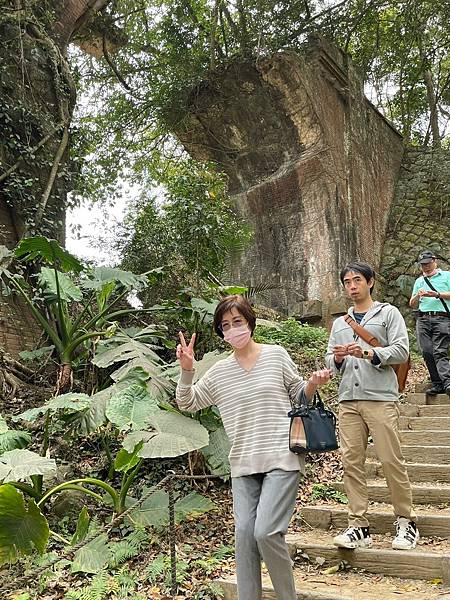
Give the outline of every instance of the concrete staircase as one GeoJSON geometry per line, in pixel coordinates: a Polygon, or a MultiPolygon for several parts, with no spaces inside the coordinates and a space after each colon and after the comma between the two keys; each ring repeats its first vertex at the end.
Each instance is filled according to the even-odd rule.
{"type": "MultiPolygon", "coordinates": [[[[446,394],[428,398],[422,393],[409,394],[406,402],[400,405],[401,414],[399,422],[402,445],[413,489],[413,495],[421,538],[416,549],[408,551],[392,550],[391,543],[395,527],[389,493],[383,477],[382,469],[372,446],[368,447],[366,469],[369,489],[371,534],[375,540],[371,549],[344,550],[332,546],[332,537],[347,526],[347,513],[345,505],[330,502],[301,508],[301,533],[289,534],[287,538],[291,554],[295,561],[295,576],[299,599],[310,600],[450,600],[450,399],[446,394]]],[[[225,600],[237,599],[235,580],[221,580],[225,600]]],[[[277,600],[269,579],[265,575],[263,600],[277,600]]],[[[331,484],[337,491],[344,491],[342,481],[331,484]]]]}

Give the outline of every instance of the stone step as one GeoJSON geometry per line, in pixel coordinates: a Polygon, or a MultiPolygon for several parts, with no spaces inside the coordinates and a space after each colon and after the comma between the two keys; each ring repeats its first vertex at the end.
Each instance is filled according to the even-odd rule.
{"type": "Polygon", "coordinates": [[[401,416],[420,417],[450,417],[450,404],[446,405],[417,405],[401,403],[399,406],[401,416]]]}
{"type": "MultiPolygon", "coordinates": [[[[294,576],[297,592],[297,600],[439,600],[449,600],[450,596],[445,593],[441,585],[431,585],[425,581],[384,577],[367,573],[360,573],[355,570],[340,570],[336,573],[328,574],[322,574],[323,568],[318,565],[308,565],[294,567],[294,576]]],[[[237,600],[237,593],[235,576],[224,579],[216,580],[224,592],[223,600],[237,600]]],[[[277,600],[276,596],[268,576],[263,576],[263,587],[262,600],[277,600]]]]}
{"type": "Polygon", "coordinates": [[[415,550],[403,551],[380,547],[379,542],[374,540],[374,548],[349,550],[335,547],[331,542],[332,534],[328,533],[320,535],[320,530],[315,530],[306,535],[301,534],[289,535],[287,539],[292,556],[302,557],[309,561],[315,561],[325,559],[324,565],[334,565],[344,561],[352,567],[365,570],[371,573],[377,573],[389,576],[423,580],[442,579],[445,584],[450,583],[450,553],[424,551],[418,546],[415,550]]]}
{"type": "Polygon", "coordinates": [[[439,394],[435,396],[427,396],[423,393],[414,393],[408,395],[406,399],[407,403],[418,405],[443,405],[450,404],[450,397],[446,394],[439,394]]]}
{"type": "MultiPolygon", "coordinates": [[[[327,592],[325,588],[321,591],[316,591],[313,589],[308,589],[307,582],[302,582],[301,586],[296,585],[297,591],[297,600],[352,600],[352,596],[344,595],[338,592],[339,593],[327,592]]],[[[215,581],[223,589],[223,600],[237,600],[237,590],[235,578],[231,578],[227,579],[219,579],[215,581]]],[[[277,597],[271,585],[270,581],[263,581],[263,587],[262,600],[277,600],[277,597]]]]}
{"type": "Polygon", "coordinates": [[[436,396],[428,396],[426,401],[426,405],[431,406],[443,405],[447,405],[450,404],[450,399],[449,395],[445,394],[440,394],[436,396]]]}
{"type": "MultiPolygon", "coordinates": [[[[431,464],[409,463],[407,466],[408,475],[411,482],[437,482],[450,483],[450,465],[446,464],[431,464]]],[[[384,477],[382,466],[380,463],[367,461],[365,465],[366,475],[370,479],[380,478],[384,477]]]]}
{"type": "MultiPolygon", "coordinates": [[[[402,445],[403,456],[407,462],[416,463],[439,464],[450,464],[450,446],[416,446],[402,445]]],[[[373,459],[378,460],[373,443],[368,445],[366,457],[373,459]]]]}
{"type": "MultiPolygon", "coordinates": [[[[300,513],[303,520],[310,526],[327,530],[331,528],[338,529],[345,529],[348,524],[348,514],[346,508],[342,506],[317,505],[319,506],[309,506],[302,508],[300,513]]],[[[450,538],[450,509],[442,509],[443,514],[435,514],[428,512],[422,512],[417,509],[417,522],[420,532],[421,537],[427,537],[436,536],[442,538],[450,538]]],[[[370,524],[371,533],[387,533],[392,535],[395,533],[395,529],[393,512],[385,510],[381,511],[371,507],[368,517],[370,524]]]]}
{"type": "Polygon", "coordinates": [[[450,446],[450,431],[440,430],[424,431],[400,430],[399,435],[401,443],[406,445],[443,446],[450,446]]]}
{"type": "MultiPolygon", "coordinates": [[[[450,503],[450,486],[418,485],[413,484],[412,487],[413,502],[416,504],[439,505],[450,503]]],[[[387,503],[391,502],[389,491],[384,481],[368,481],[368,490],[369,500],[374,502],[387,503]]],[[[342,481],[338,481],[330,484],[333,489],[345,493],[344,485],[342,481]]]]}
{"type": "Polygon", "coordinates": [[[415,417],[411,416],[400,416],[398,425],[400,430],[430,431],[443,430],[447,431],[450,440],[450,416],[419,416],[415,417]]]}

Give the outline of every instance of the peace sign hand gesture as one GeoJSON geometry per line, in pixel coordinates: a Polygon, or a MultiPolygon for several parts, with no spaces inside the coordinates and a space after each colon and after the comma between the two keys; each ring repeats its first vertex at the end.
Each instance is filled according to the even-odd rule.
{"type": "Polygon", "coordinates": [[[188,345],[182,332],[179,332],[180,345],[179,343],[176,350],[176,355],[179,361],[180,365],[183,370],[189,371],[193,371],[194,351],[194,347],[196,336],[194,332],[188,345]]]}

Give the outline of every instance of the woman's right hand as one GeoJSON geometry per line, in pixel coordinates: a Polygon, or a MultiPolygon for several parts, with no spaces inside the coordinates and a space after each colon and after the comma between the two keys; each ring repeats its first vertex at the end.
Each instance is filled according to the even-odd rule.
{"type": "Polygon", "coordinates": [[[182,332],[179,332],[180,345],[179,343],[176,350],[176,355],[179,361],[180,365],[183,370],[189,371],[193,371],[194,353],[194,347],[196,336],[194,332],[188,345],[182,332]]]}

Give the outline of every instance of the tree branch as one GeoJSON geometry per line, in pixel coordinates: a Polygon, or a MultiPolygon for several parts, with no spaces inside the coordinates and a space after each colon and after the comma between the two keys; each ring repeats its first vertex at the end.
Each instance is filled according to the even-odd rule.
{"type": "Polygon", "coordinates": [[[35,228],[40,224],[51,192],[53,187],[60,163],[67,146],[69,137],[68,126],[66,125],[64,129],[62,138],[53,162],[47,184],[38,206],[35,216],[35,228]]]}
{"type": "MultiPolygon", "coordinates": [[[[42,146],[46,144],[51,137],[62,127],[64,126],[64,122],[57,124],[52,131],[48,133],[45,137],[41,139],[39,143],[32,148],[28,150],[28,154],[35,154],[42,146]]],[[[19,167],[21,163],[27,157],[20,157],[13,165],[0,175],[0,183],[6,179],[10,175],[19,167]]]]}

